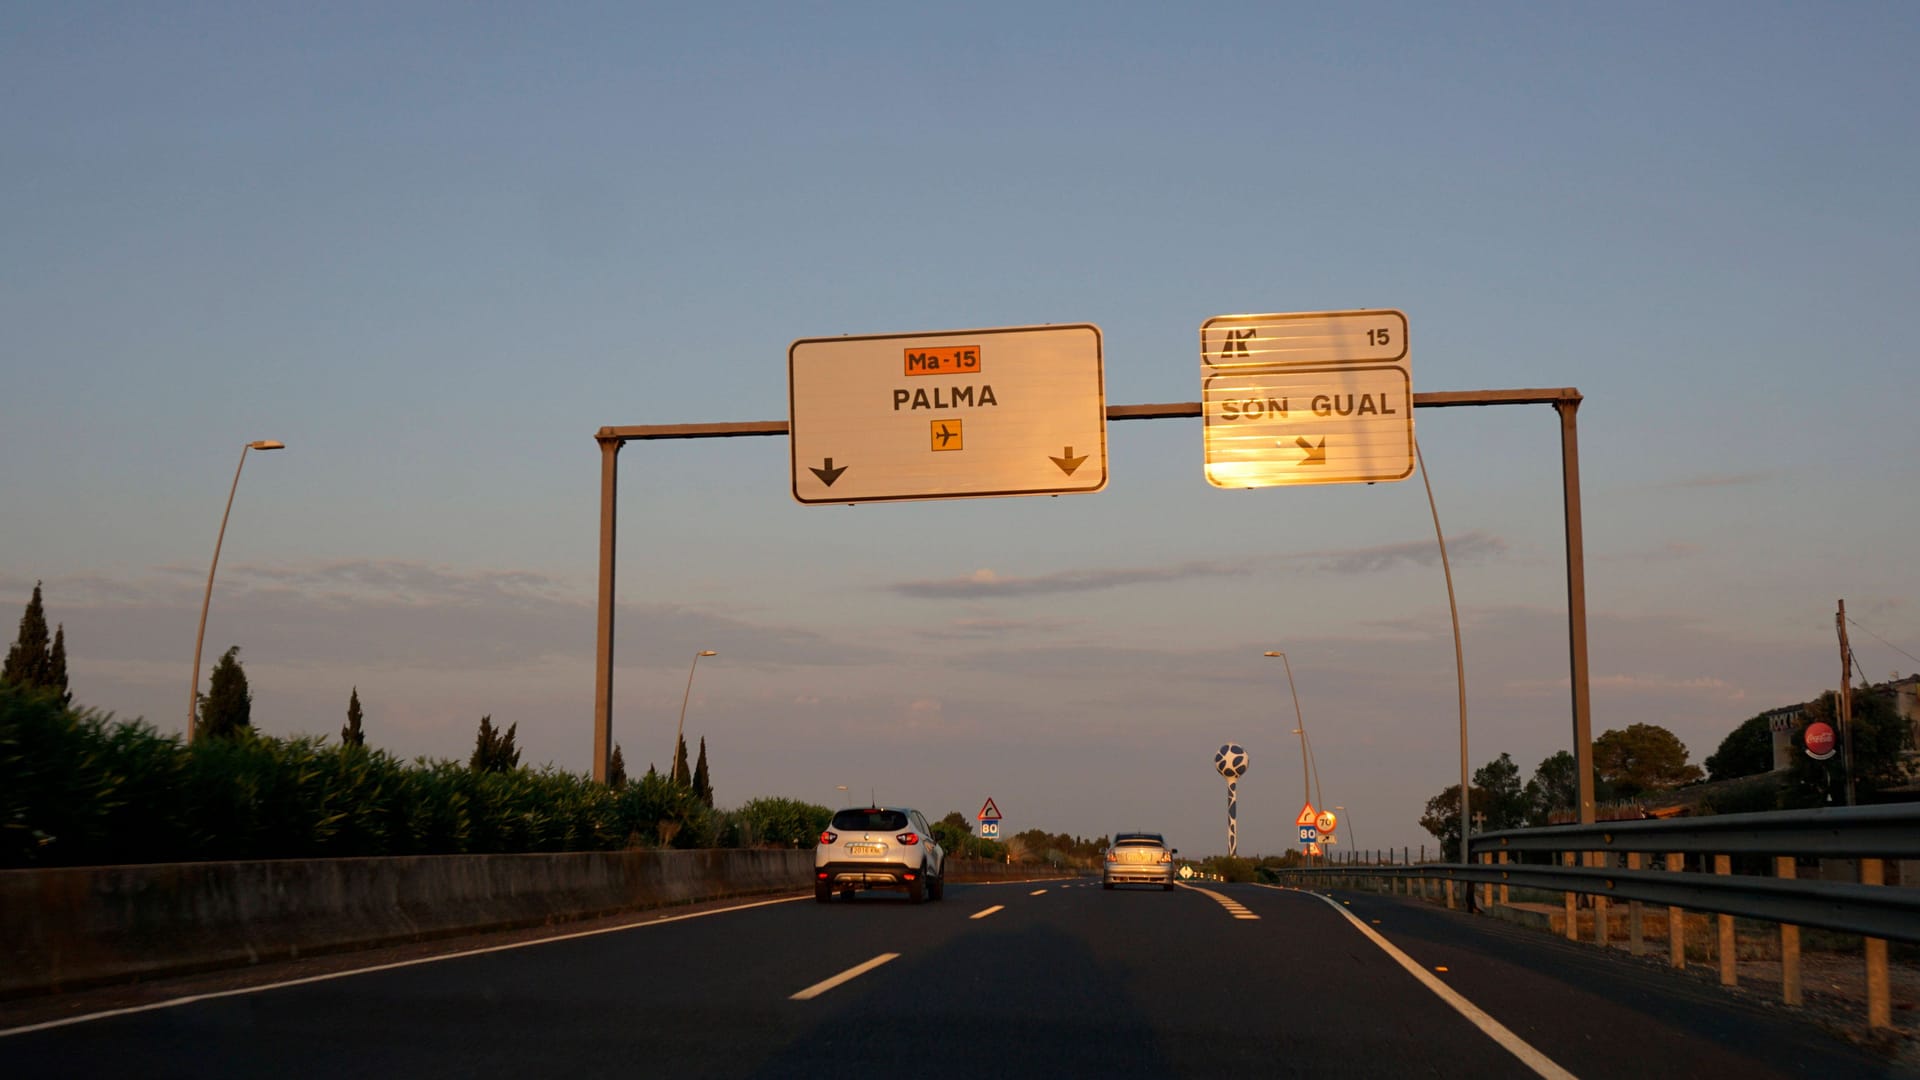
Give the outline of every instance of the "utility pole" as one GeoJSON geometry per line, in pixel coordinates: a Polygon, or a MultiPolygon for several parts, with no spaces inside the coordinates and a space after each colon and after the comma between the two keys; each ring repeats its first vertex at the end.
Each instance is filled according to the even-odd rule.
{"type": "Polygon", "coordinates": [[[1838,721],[1842,742],[1845,806],[1855,806],[1854,749],[1851,726],[1851,653],[1847,632],[1844,599],[1838,601],[1836,624],[1842,669],[1842,681],[1838,698],[1838,721]]]}

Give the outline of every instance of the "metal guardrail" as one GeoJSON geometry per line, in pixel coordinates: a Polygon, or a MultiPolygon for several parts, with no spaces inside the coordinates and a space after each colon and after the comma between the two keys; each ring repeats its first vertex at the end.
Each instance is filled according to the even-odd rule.
{"type": "MultiPolygon", "coordinates": [[[[1350,865],[1274,871],[1277,878],[1302,882],[1360,877],[1450,879],[1478,885],[1506,885],[1638,901],[1920,944],[1920,888],[1743,875],[1607,867],[1478,862],[1410,866],[1350,865]]],[[[1555,826],[1485,833],[1470,838],[1469,850],[1476,859],[1508,853],[1666,853],[1705,855],[1813,856],[1874,859],[1920,858],[1920,803],[1555,826]]]]}
{"type": "Polygon", "coordinates": [[[1736,814],[1656,820],[1630,820],[1512,830],[1480,834],[1470,840],[1471,853],[1507,851],[1562,852],[1574,850],[1786,855],[1813,855],[1829,857],[1920,858],[1920,803],[1736,814]]]}
{"type": "MultiPolygon", "coordinates": [[[[1455,881],[1468,886],[1464,900],[1483,890],[1491,904],[1494,885],[1565,893],[1568,936],[1574,936],[1575,895],[1594,898],[1596,940],[1606,941],[1606,904],[1615,900],[1629,902],[1636,951],[1639,946],[1639,902],[1720,915],[1722,982],[1734,982],[1732,917],[1781,923],[1783,956],[1792,954],[1791,970],[1782,969],[1787,1001],[1798,1004],[1798,928],[1811,927],[1859,935],[1866,939],[1870,1022],[1884,1027],[1888,1017],[1886,941],[1920,943],[1920,885],[1884,885],[1884,860],[1920,858],[1920,803],[1555,826],[1487,833],[1469,838],[1470,864],[1373,865],[1353,863],[1317,868],[1269,871],[1282,884],[1309,885],[1376,880],[1417,880],[1442,880],[1452,907],[1455,881]],[[1804,856],[1859,859],[1860,882],[1798,879],[1793,859],[1804,856]],[[1766,857],[1774,875],[1732,873],[1734,856],[1766,857]],[[1645,855],[1665,856],[1666,869],[1639,869],[1637,865],[1645,855]],[[1699,856],[1700,871],[1684,869],[1688,855],[1699,856]],[[1555,862],[1523,861],[1545,855],[1555,862]]],[[[1676,943],[1674,965],[1683,964],[1676,943]]]]}
{"type": "Polygon", "coordinates": [[[1477,885],[1500,885],[1605,897],[1824,929],[1920,944],[1920,889],[1838,882],[1683,872],[1508,864],[1432,864],[1409,866],[1354,865],[1303,870],[1273,871],[1282,882],[1298,875],[1297,884],[1359,878],[1438,879],[1477,885]]]}

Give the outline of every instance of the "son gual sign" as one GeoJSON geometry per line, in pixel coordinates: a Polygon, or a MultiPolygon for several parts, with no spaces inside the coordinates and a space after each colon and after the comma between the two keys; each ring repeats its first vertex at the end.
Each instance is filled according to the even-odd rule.
{"type": "Polygon", "coordinates": [[[1051,326],[799,339],[789,348],[790,440],[793,495],[801,503],[820,504],[967,497],[1086,493],[1102,490],[1107,480],[1102,341],[1099,329],[1089,323],[1051,326]]]}
{"type": "Polygon", "coordinates": [[[1236,488],[1402,480],[1412,474],[1415,458],[1406,316],[1397,310],[1383,310],[1218,316],[1201,326],[1205,468],[1208,481],[1218,487],[1236,488]]]}

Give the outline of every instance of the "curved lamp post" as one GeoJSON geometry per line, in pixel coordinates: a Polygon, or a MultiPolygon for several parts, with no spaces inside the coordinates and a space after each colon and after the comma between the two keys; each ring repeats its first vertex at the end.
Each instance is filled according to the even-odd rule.
{"type": "Polygon", "coordinates": [[[1290,667],[1290,661],[1283,651],[1267,651],[1263,654],[1269,658],[1281,658],[1286,669],[1290,692],[1296,712],[1297,727],[1294,733],[1300,735],[1302,751],[1304,801],[1309,803],[1313,801],[1314,791],[1309,780],[1309,755],[1304,724],[1290,667]]]}
{"type": "Polygon", "coordinates": [[[282,442],[275,440],[257,440],[245,445],[237,468],[219,530],[207,581],[196,639],[190,688],[189,709],[187,732],[190,743],[197,735],[198,672],[214,576],[234,496],[248,450],[274,450],[286,448],[282,442]]]}
{"type": "Polygon", "coordinates": [[[689,674],[680,714],[675,746],[670,752],[670,774],[678,782],[691,783],[691,775],[684,781],[678,781],[678,758],[684,735],[684,719],[693,679],[700,658],[718,655],[714,650],[703,650],[696,653],[690,666],[689,674]]]}

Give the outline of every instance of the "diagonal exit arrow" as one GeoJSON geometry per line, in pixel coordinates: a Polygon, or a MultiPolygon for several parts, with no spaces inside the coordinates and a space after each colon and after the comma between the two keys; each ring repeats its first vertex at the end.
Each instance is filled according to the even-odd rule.
{"type": "Polygon", "coordinates": [[[1296,437],[1295,444],[1308,455],[1298,464],[1305,465],[1322,465],[1326,463],[1326,454],[1325,450],[1326,438],[1322,438],[1317,446],[1311,443],[1304,437],[1296,437]]]}
{"type": "Polygon", "coordinates": [[[845,465],[835,469],[832,457],[826,457],[824,461],[824,467],[817,468],[809,466],[809,471],[813,472],[826,486],[831,487],[846,469],[845,465]]]}
{"type": "Polygon", "coordinates": [[[1062,457],[1049,457],[1065,474],[1071,476],[1080,465],[1087,459],[1086,455],[1075,457],[1073,453],[1073,447],[1065,446],[1062,457]]]}

